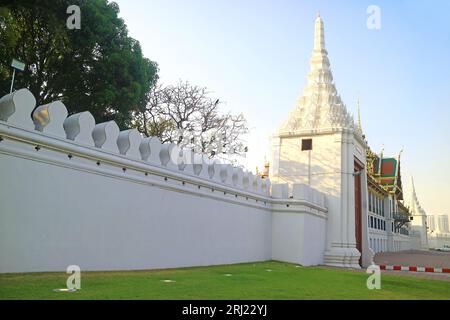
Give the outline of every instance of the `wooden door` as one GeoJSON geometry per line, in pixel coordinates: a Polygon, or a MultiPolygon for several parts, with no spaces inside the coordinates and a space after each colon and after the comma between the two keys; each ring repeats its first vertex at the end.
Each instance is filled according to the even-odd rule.
{"type": "MultiPolygon", "coordinates": [[[[361,254],[359,262],[360,266],[362,263],[362,209],[361,186],[361,176],[363,173],[362,171],[360,174],[356,174],[354,177],[355,202],[355,229],[356,247],[361,254]]],[[[354,171],[356,172],[360,171],[364,168],[355,159],[354,166],[354,171]]]]}

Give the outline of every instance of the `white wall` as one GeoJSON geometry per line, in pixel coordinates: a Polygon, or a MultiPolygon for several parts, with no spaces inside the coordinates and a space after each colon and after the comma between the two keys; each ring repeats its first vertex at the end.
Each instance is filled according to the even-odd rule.
{"type": "Polygon", "coordinates": [[[433,249],[437,249],[447,247],[445,248],[450,248],[450,233],[444,234],[436,234],[432,233],[434,234],[428,234],[429,247],[433,249]]]}
{"type": "Polygon", "coordinates": [[[230,263],[267,260],[271,259],[271,215],[270,211],[184,193],[171,191],[157,187],[120,179],[8,156],[0,155],[2,183],[0,199],[1,206],[0,227],[0,272],[16,272],[64,270],[69,264],[77,264],[84,270],[111,270],[159,268],[230,263]]]}
{"type": "Polygon", "coordinates": [[[334,240],[342,235],[334,235],[335,230],[340,230],[341,218],[340,220],[341,202],[341,144],[339,139],[333,134],[302,134],[298,135],[275,137],[273,139],[273,163],[277,163],[275,164],[271,178],[273,182],[284,183],[289,183],[291,189],[294,183],[300,183],[307,184],[327,195],[328,221],[328,228],[325,232],[329,248],[334,240]],[[302,139],[312,139],[312,151],[301,151],[302,139]]]}
{"type": "MultiPolygon", "coordinates": [[[[274,165],[271,178],[274,182],[294,184],[301,183],[309,185],[327,196],[328,219],[327,217],[325,264],[336,266],[351,267],[359,267],[358,261],[361,254],[356,248],[355,231],[355,219],[354,176],[353,178],[355,156],[363,163],[365,163],[365,145],[358,141],[353,130],[346,128],[335,129],[305,130],[296,133],[282,134],[273,137],[272,148],[274,165]],[[312,139],[312,150],[301,150],[302,139],[312,139]]],[[[361,174],[362,219],[363,239],[362,238],[363,259],[362,264],[371,265],[373,253],[369,250],[367,227],[367,182],[364,177],[365,173],[361,174]]]]}
{"type": "Polygon", "coordinates": [[[221,264],[267,260],[284,255],[286,242],[302,249],[288,254],[297,257],[299,262],[306,264],[317,264],[322,261],[327,213],[324,194],[312,189],[291,199],[286,196],[274,200],[269,194],[270,183],[240,169],[223,164],[213,163],[201,155],[193,158],[201,161],[185,163],[185,153],[172,145],[162,145],[154,139],[143,139],[133,130],[119,132],[114,122],[96,125],[90,113],[77,114],[67,118],[67,111],[61,102],[39,107],[41,117],[33,122],[29,116],[34,106],[34,99],[28,91],[22,89],[0,99],[0,272],[62,271],[70,264],[77,264],[84,270],[116,270],[161,268],[221,264]],[[292,237],[286,238],[284,233],[277,231],[278,219],[273,217],[286,211],[294,214],[293,225],[300,226],[300,236],[291,233],[292,237]],[[184,160],[180,162],[172,161],[166,162],[172,150],[184,160]],[[273,220],[277,225],[273,233],[273,220]]]}
{"type": "Polygon", "coordinates": [[[341,157],[340,143],[334,134],[322,134],[318,135],[301,135],[289,137],[273,138],[279,145],[278,149],[273,147],[274,153],[273,158],[278,159],[278,167],[273,169],[273,182],[277,182],[281,183],[286,182],[291,184],[296,183],[303,183],[308,184],[317,189],[332,197],[339,197],[340,183],[341,157]],[[310,151],[301,151],[302,139],[312,139],[313,149],[310,151]]]}
{"type": "Polygon", "coordinates": [[[306,266],[323,264],[323,255],[325,250],[326,220],[318,216],[285,212],[273,213],[272,227],[273,239],[273,259],[295,263],[306,266]]]}
{"type": "Polygon", "coordinates": [[[393,238],[394,249],[393,251],[415,250],[421,249],[420,248],[420,237],[410,236],[409,235],[395,234],[393,238]]]}

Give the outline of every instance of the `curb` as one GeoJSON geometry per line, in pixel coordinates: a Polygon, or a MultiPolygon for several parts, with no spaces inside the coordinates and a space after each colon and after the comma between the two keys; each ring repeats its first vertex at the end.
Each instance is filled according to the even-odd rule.
{"type": "Polygon", "coordinates": [[[410,266],[390,265],[379,265],[380,269],[380,270],[399,271],[407,271],[418,272],[439,273],[450,273],[450,268],[445,268],[425,267],[410,266]]]}

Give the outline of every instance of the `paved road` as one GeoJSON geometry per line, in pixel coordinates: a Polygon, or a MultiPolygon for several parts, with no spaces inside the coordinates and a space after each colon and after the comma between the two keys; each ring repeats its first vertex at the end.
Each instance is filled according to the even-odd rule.
{"type": "MultiPolygon", "coordinates": [[[[438,280],[450,282],[450,274],[444,273],[429,273],[421,272],[399,271],[395,271],[381,270],[382,274],[385,274],[397,276],[403,276],[412,277],[430,280],[438,280]]],[[[344,270],[362,273],[366,273],[366,269],[365,268],[357,269],[356,269],[349,268],[344,270]]],[[[343,270],[343,268],[338,267],[324,266],[320,266],[320,268],[326,269],[343,270]]]]}
{"type": "Polygon", "coordinates": [[[374,258],[374,262],[377,264],[391,265],[412,266],[427,267],[450,268],[450,252],[428,251],[409,250],[407,251],[393,252],[389,252],[377,253],[374,258]]]}
{"type": "MultiPolygon", "coordinates": [[[[450,268],[450,252],[429,251],[409,250],[408,251],[392,252],[385,252],[376,254],[373,261],[377,264],[410,266],[429,267],[436,267],[441,268],[443,267],[450,268]]],[[[399,271],[382,270],[382,274],[388,274],[398,276],[406,276],[432,280],[440,280],[450,282],[450,274],[446,273],[431,273],[421,272],[399,271]]],[[[363,269],[348,269],[357,272],[366,272],[366,269],[362,268],[363,269]]],[[[343,270],[340,268],[325,266],[321,266],[323,268],[343,270]]]]}
{"type": "Polygon", "coordinates": [[[389,271],[385,270],[387,271],[382,271],[382,274],[387,274],[397,276],[406,276],[424,279],[431,280],[440,280],[450,282],[450,274],[444,273],[430,273],[420,272],[400,271],[389,271]]]}

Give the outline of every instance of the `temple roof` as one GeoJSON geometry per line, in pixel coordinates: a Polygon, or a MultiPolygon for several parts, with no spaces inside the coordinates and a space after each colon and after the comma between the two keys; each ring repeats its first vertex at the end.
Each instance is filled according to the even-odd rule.
{"type": "Polygon", "coordinates": [[[367,155],[367,162],[368,172],[371,177],[385,190],[389,192],[397,194],[397,199],[401,200],[403,199],[402,182],[401,177],[400,162],[401,150],[397,157],[384,157],[382,150],[379,155],[374,153],[368,148],[367,155]]]}
{"type": "Polygon", "coordinates": [[[325,128],[355,128],[353,117],[347,112],[346,106],[343,103],[335,87],[328,57],[328,53],[325,48],[324,25],[319,14],[315,21],[315,27],[314,44],[312,54],[310,61],[310,70],[307,76],[307,83],[302,94],[298,99],[295,108],[290,112],[288,120],[279,128],[280,133],[285,132],[291,133],[299,130],[325,128]]]}

